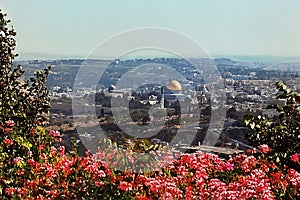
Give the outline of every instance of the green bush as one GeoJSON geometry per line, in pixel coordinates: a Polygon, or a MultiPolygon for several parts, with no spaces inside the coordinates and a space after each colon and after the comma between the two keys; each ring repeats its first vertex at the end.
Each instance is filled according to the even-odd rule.
{"type": "Polygon", "coordinates": [[[276,104],[268,106],[267,109],[274,109],[278,112],[278,116],[270,119],[265,116],[261,115],[255,116],[245,116],[245,124],[256,132],[246,135],[251,145],[257,146],[262,145],[266,145],[270,148],[270,152],[263,156],[266,158],[280,166],[283,167],[286,165],[296,169],[296,170],[300,171],[300,167],[299,162],[297,159],[299,155],[300,151],[300,94],[293,91],[289,88],[282,82],[277,82],[276,86],[279,91],[277,98],[285,101],[284,105],[280,105],[276,104]]]}

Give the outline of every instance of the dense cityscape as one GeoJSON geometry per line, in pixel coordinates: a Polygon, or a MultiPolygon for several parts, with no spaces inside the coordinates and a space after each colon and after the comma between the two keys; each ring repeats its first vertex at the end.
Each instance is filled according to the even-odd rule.
{"type": "MultiPolygon", "coordinates": [[[[35,70],[51,65],[52,69],[46,84],[49,88],[52,101],[50,128],[66,132],[66,142],[70,141],[70,135],[78,134],[77,138],[88,144],[96,138],[98,129],[96,127],[100,125],[107,137],[122,144],[125,140],[134,136],[121,129],[118,125],[134,122],[140,126],[147,126],[147,131],[158,132],[148,138],[142,135],[138,137],[150,139],[168,146],[180,128],[183,135],[179,141],[171,143],[178,151],[178,143],[182,143],[182,150],[194,151],[196,146],[202,144],[208,130],[213,104],[209,88],[213,88],[215,83],[206,83],[204,72],[195,68],[184,59],[168,58],[155,58],[153,59],[117,60],[112,61],[106,60],[64,60],[42,61],[37,60],[20,62],[24,67],[29,66],[28,74],[35,70]],[[118,116],[118,122],[114,118],[111,108],[111,99],[126,99],[126,104],[114,104],[118,111],[129,109],[130,115],[118,116]],[[156,118],[149,115],[149,109],[154,106],[167,111],[167,116],[156,118]],[[137,83],[130,81],[125,88],[117,85],[124,74],[129,74],[131,80],[137,80],[137,83]],[[77,80],[80,84],[74,84],[79,68],[84,69],[84,80],[77,80]],[[101,69],[101,65],[106,67],[100,79],[92,70],[101,69]],[[176,70],[180,75],[165,73],[170,68],[176,70]],[[158,73],[162,75],[158,78],[160,82],[153,83],[153,77],[158,73]],[[144,66],[141,72],[132,71],[140,66],[144,66]],[[154,126],[157,121],[163,121],[160,127],[154,126]],[[184,141],[186,137],[193,137],[192,141],[184,141]],[[82,125],[85,131],[79,131],[82,125]],[[138,76],[143,79],[138,82],[138,76]]],[[[243,150],[249,148],[244,136],[250,131],[243,123],[245,114],[262,114],[271,117],[277,113],[273,110],[266,110],[267,104],[284,103],[276,98],[277,91],[274,84],[281,79],[294,90],[299,90],[299,70],[297,70],[297,63],[284,63],[284,69],[279,67],[283,64],[276,65],[267,63],[251,62],[240,62],[225,58],[218,58],[213,60],[222,79],[222,87],[215,96],[216,106],[223,105],[227,115],[220,119],[225,123],[214,130],[219,138],[214,146],[243,150]],[[227,95],[223,98],[221,94],[227,95]]],[[[225,153],[223,149],[215,149],[216,153],[220,152],[225,153]]],[[[137,131],[147,132],[145,128],[137,131]]],[[[200,63],[202,59],[194,59],[200,63]]],[[[85,149],[83,144],[81,149],[85,149]]]]}

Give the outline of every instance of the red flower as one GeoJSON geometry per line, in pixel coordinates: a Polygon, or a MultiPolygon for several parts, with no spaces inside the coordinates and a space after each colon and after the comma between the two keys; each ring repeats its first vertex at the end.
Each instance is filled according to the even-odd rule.
{"type": "Polygon", "coordinates": [[[28,160],[27,161],[28,165],[31,166],[35,166],[36,162],[34,159],[30,159],[28,160]]]}
{"type": "Polygon", "coordinates": [[[45,160],[47,160],[47,157],[45,153],[41,153],[43,154],[40,154],[40,159],[45,160]]]}
{"type": "Polygon", "coordinates": [[[120,183],[118,187],[120,189],[124,191],[127,191],[132,190],[132,183],[128,183],[128,182],[123,181],[121,182],[120,183]]]}
{"type": "Polygon", "coordinates": [[[95,185],[98,187],[100,187],[104,186],[104,182],[100,181],[95,181],[95,185]]]}
{"type": "Polygon", "coordinates": [[[13,131],[13,129],[11,128],[5,128],[4,130],[5,134],[7,134],[13,131]]]}
{"type": "Polygon", "coordinates": [[[23,169],[19,170],[18,169],[17,174],[18,176],[23,175],[25,174],[25,170],[23,169]]]}
{"type": "Polygon", "coordinates": [[[296,162],[300,161],[299,160],[299,156],[300,154],[296,153],[291,156],[291,161],[296,162]]]}
{"type": "Polygon", "coordinates": [[[30,134],[32,134],[32,136],[35,132],[35,129],[32,127],[30,130],[30,134]]]}
{"type": "Polygon", "coordinates": [[[6,190],[5,191],[8,196],[10,196],[17,190],[14,188],[6,188],[6,190]]]}
{"type": "Polygon", "coordinates": [[[271,176],[273,183],[280,183],[282,178],[282,172],[280,171],[276,172],[271,173],[271,176]]]}
{"type": "Polygon", "coordinates": [[[247,149],[246,152],[248,154],[255,154],[256,153],[256,149],[254,148],[252,149],[247,149]]]}
{"type": "Polygon", "coordinates": [[[150,200],[152,199],[145,196],[142,196],[136,195],[135,198],[137,200],[150,200]]]}
{"type": "Polygon", "coordinates": [[[269,149],[268,145],[264,144],[262,145],[260,145],[259,148],[261,152],[265,154],[269,152],[270,151],[270,147],[269,149]]]}
{"type": "Polygon", "coordinates": [[[6,138],[3,140],[6,146],[9,146],[13,144],[14,143],[13,140],[6,138]]]}
{"type": "Polygon", "coordinates": [[[46,145],[45,144],[41,144],[40,146],[39,144],[39,150],[41,150],[41,151],[45,149],[46,145]]]}

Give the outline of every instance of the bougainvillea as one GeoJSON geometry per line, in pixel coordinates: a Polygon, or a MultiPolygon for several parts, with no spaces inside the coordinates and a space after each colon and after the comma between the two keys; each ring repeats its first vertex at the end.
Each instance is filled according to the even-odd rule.
{"type": "Polygon", "coordinates": [[[86,156],[80,157],[75,154],[66,154],[64,147],[56,148],[51,146],[49,154],[41,150],[39,159],[31,158],[30,154],[27,158],[17,157],[13,159],[13,171],[18,174],[17,179],[13,180],[13,184],[5,189],[3,197],[25,199],[141,199],[296,199],[300,197],[300,175],[296,170],[288,168],[282,172],[276,165],[270,163],[266,160],[261,160],[257,159],[252,155],[241,154],[233,156],[225,160],[216,155],[202,152],[198,152],[191,154],[181,154],[179,158],[175,158],[166,166],[156,171],[149,171],[141,173],[134,173],[130,171],[119,171],[115,170],[99,159],[99,154],[103,155],[103,152],[99,152],[93,155],[87,154],[86,156]]]}

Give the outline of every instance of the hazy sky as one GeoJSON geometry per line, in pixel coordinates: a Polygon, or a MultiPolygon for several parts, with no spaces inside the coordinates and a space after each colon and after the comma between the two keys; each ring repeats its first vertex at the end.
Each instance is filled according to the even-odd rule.
{"type": "Polygon", "coordinates": [[[105,1],[97,0],[76,1],[72,0],[53,0],[49,1],[33,0],[20,1],[0,0],[0,6],[8,15],[18,34],[17,39],[17,51],[21,54],[36,53],[54,55],[63,55],[69,57],[77,56],[86,57],[97,45],[113,35],[135,28],[146,27],[161,27],[176,30],[192,38],[204,47],[210,55],[266,55],[296,57],[300,57],[300,1],[294,0],[287,1],[281,0],[253,0],[249,1],[233,0],[196,0],[192,1],[174,0],[118,0],[109,0],[105,1]]]}

